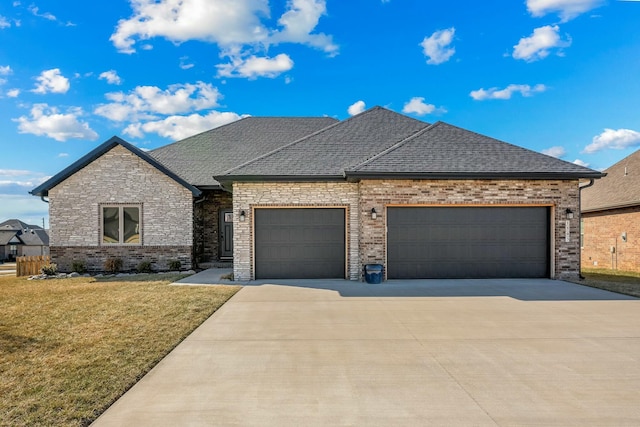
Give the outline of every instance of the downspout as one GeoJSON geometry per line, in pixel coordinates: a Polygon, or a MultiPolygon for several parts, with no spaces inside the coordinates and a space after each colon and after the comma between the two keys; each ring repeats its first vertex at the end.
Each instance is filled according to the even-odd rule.
{"type": "MultiPolygon", "coordinates": [[[[579,204],[580,208],[579,213],[580,227],[582,227],[582,215],[581,204],[582,190],[592,186],[594,184],[595,180],[594,178],[590,178],[590,179],[589,183],[583,185],[579,185],[579,204]]],[[[578,258],[579,264],[579,277],[582,281],[586,278],[582,275],[581,270],[582,247],[580,247],[578,252],[579,260],[578,258]]],[[[579,231],[579,237],[581,234],[581,228],[579,231]]]]}
{"type": "Polygon", "coordinates": [[[41,196],[41,200],[46,203],[50,203],[49,202],[48,200],[45,200],[45,196],[41,196]]]}

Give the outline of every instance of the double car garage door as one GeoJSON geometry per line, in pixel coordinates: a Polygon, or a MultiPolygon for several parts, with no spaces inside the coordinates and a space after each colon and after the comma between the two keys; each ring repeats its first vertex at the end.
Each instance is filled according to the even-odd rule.
{"type": "MultiPolygon", "coordinates": [[[[387,212],[387,274],[390,279],[432,278],[484,278],[549,277],[549,208],[543,207],[388,207],[387,212]]],[[[345,210],[340,208],[312,209],[264,209],[255,210],[255,278],[345,278],[346,250],[345,210]]]]}

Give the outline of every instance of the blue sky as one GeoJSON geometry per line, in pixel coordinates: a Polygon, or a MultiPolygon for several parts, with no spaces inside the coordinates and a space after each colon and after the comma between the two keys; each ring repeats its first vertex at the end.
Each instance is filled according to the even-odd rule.
{"type": "Polygon", "coordinates": [[[594,0],[502,0],[493,2],[417,0],[116,0],[87,2],[76,0],[2,1],[0,7],[0,222],[13,217],[48,227],[47,205],[27,192],[115,134],[142,148],[152,149],[245,116],[330,116],[342,119],[377,104],[428,122],[443,121],[540,152],[601,170],[626,157],[640,147],[640,1],[594,0]]]}

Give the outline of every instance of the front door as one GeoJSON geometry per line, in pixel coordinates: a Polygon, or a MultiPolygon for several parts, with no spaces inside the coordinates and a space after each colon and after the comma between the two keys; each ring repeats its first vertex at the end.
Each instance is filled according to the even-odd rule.
{"type": "Polygon", "coordinates": [[[233,259],[233,211],[230,209],[221,209],[219,212],[219,259],[233,259]]]}

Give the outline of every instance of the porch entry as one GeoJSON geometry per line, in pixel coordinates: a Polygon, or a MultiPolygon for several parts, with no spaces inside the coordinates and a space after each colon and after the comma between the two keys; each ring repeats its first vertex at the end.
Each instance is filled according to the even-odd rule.
{"type": "Polygon", "coordinates": [[[221,209],[219,212],[219,249],[218,253],[220,259],[229,260],[233,258],[233,209],[221,209]]]}

